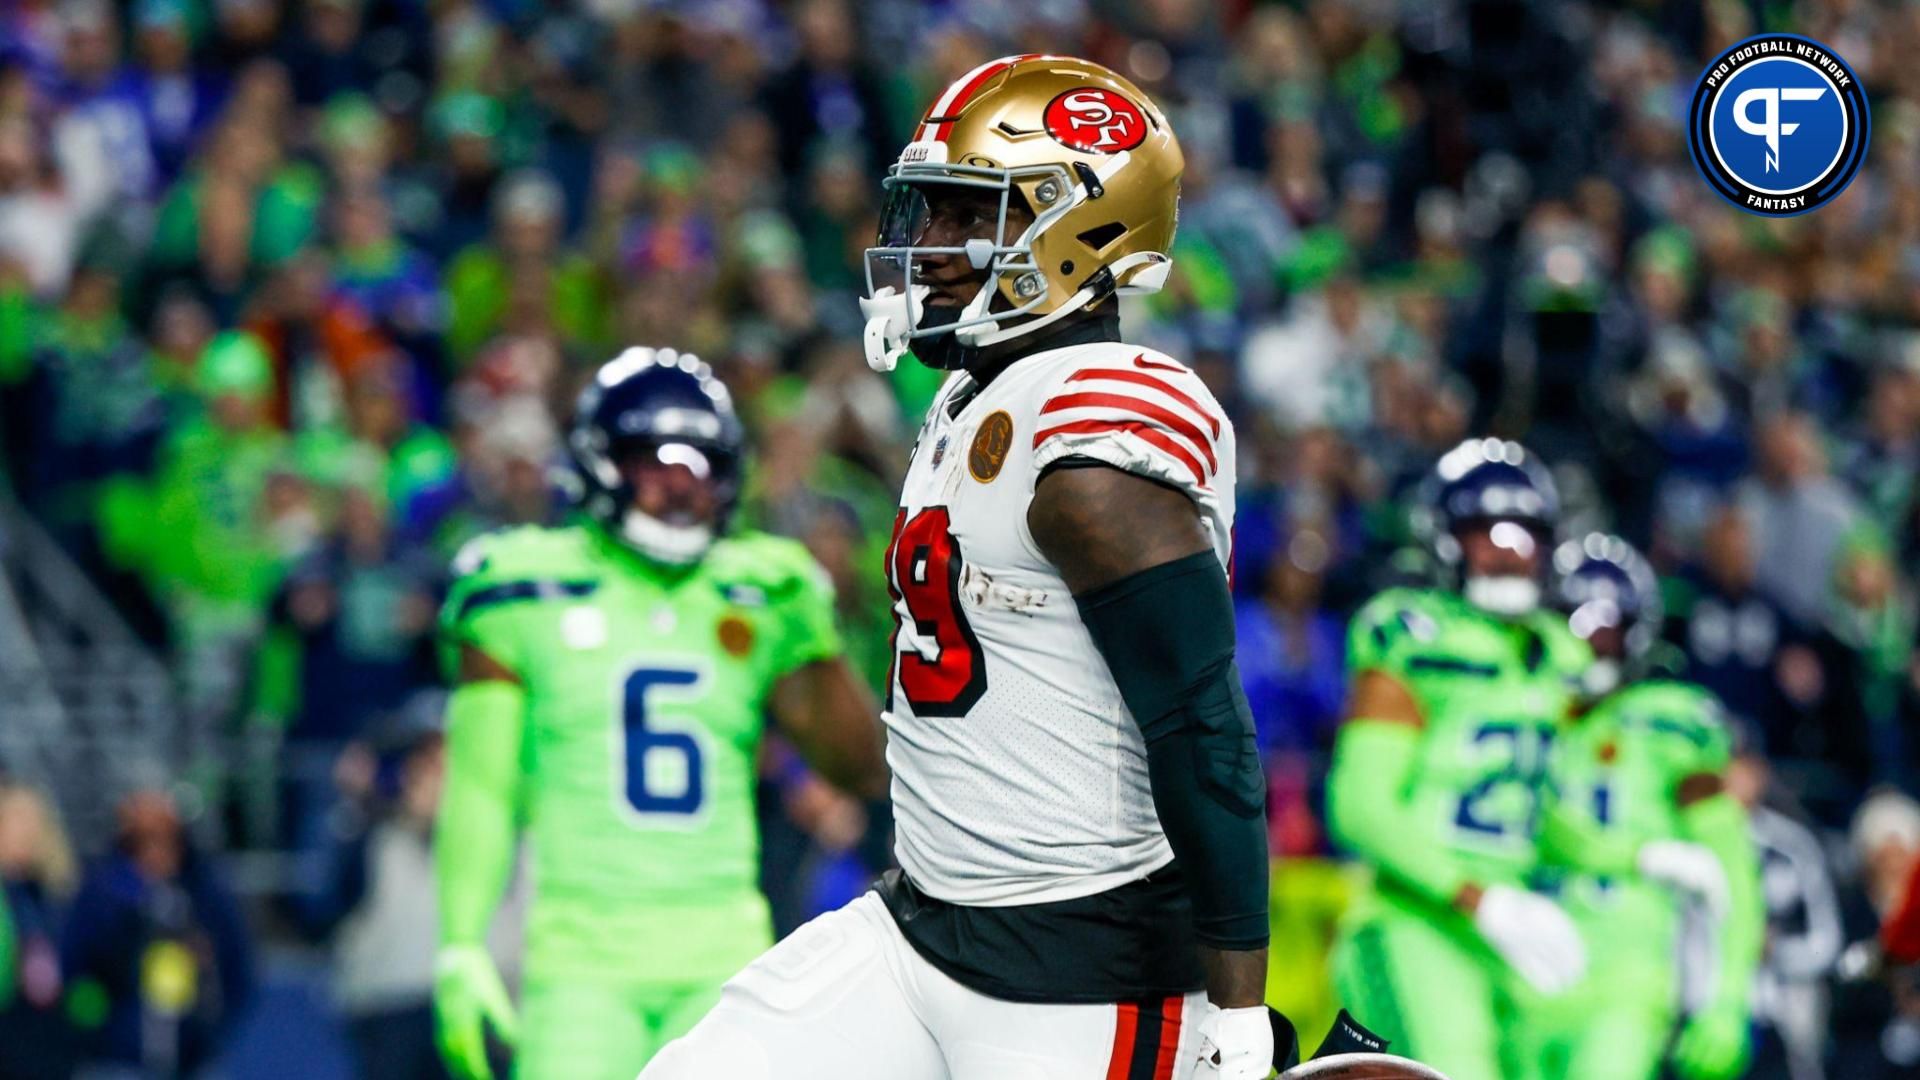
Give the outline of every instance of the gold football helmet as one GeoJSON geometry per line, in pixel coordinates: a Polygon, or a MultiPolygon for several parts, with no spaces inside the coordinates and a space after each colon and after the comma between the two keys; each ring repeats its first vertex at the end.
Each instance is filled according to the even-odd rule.
{"type": "Polygon", "coordinates": [[[1130,82],[1100,65],[1067,56],[1021,55],[988,62],[952,83],[931,106],[887,176],[877,244],[866,252],[865,344],[870,365],[889,371],[915,339],[952,332],[961,345],[976,349],[1022,336],[1116,294],[1156,292],[1167,280],[1184,158],[1170,125],[1155,104],[1130,82]],[[918,246],[927,233],[929,187],[955,185],[999,192],[999,220],[992,239],[970,239],[961,247],[918,246]],[[928,287],[916,280],[915,260],[930,257],[963,257],[990,276],[955,319],[925,319],[928,287]],[[1034,217],[1018,237],[1007,236],[1008,208],[1016,191],[1034,217]]]}

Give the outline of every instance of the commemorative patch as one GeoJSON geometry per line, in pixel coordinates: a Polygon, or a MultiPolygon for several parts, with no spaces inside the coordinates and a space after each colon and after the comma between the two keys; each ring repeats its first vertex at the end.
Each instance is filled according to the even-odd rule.
{"type": "Polygon", "coordinates": [[[1003,410],[990,413],[982,422],[975,435],[968,453],[968,469],[974,479],[982,483],[991,482],[1001,471],[1012,445],[1013,423],[1009,414],[1003,410]]]}

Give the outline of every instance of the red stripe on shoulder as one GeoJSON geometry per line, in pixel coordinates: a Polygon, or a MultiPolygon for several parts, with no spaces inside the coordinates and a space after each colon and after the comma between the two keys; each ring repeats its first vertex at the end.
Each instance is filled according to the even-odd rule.
{"type": "Polygon", "coordinates": [[[1118,369],[1085,369],[1072,374],[1067,381],[1072,382],[1099,379],[1129,383],[1153,388],[1191,409],[1208,423],[1214,436],[1219,437],[1221,425],[1211,412],[1189,395],[1159,377],[1141,372],[1118,369]]]}
{"type": "Polygon", "coordinates": [[[1034,440],[1034,448],[1038,449],[1046,440],[1056,435],[1127,432],[1160,449],[1181,462],[1192,474],[1197,485],[1202,488],[1207,487],[1207,474],[1202,468],[1199,461],[1178,442],[1157,428],[1142,421],[1111,419],[1094,419],[1071,422],[1038,431],[1034,440]]]}
{"type": "Polygon", "coordinates": [[[1206,459],[1209,474],[1218,468],[1212,452],[1211,441],[1194,422],[1166,408],[1143,399],[1120,394],[1093,392],[1079,392],[1059,395],[1049,400],[1041,409],[1042,414],[1074,408],[1108,408],[1150,419],[1188,438],[1206,459]]]}
{"type": "Polygon", "coordinates": [[[1136,1004],[1128,1002],[1116,1005],[1116,1025],[1112,1052],[1106,1075],[1107,1080],[1126,1080],[1131,1062],[1134,1041],[1137,1029],[1139,1008],[1136,1004]]]}

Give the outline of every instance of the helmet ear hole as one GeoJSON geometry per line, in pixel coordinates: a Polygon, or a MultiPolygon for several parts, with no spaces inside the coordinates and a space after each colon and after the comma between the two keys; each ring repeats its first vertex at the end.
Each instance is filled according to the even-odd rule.
{"type": "Polygon", "coordinates": [[[1072,260],[1066,260],[1061,263],[1060,272],[1064,275],[1070,275],[1074,272],[1075,264],[1072,260]]]}
{"type": "Polygon", "coordinates": [[[1127,231],[1125,224],[1116,221],[1093,227],[1083,231],[1077,235],[1077,239],[1091,249],[1097,252],[1110,245],[1127,231]]]}

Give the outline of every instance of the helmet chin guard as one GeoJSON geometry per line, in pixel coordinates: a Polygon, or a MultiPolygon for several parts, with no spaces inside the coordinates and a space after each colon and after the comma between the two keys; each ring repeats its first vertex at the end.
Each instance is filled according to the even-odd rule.
{"type": "Polygon", "coordinates": [[[909,343],[930,288],[923,285],[909,285],[905,292],[893,286],[881,287],[873,296],[860,298],[859,303],[862,313],[866,318],[863,334],[863,346],[868,365],[877,372],[891,372],[909,348],[909,343]]]}

